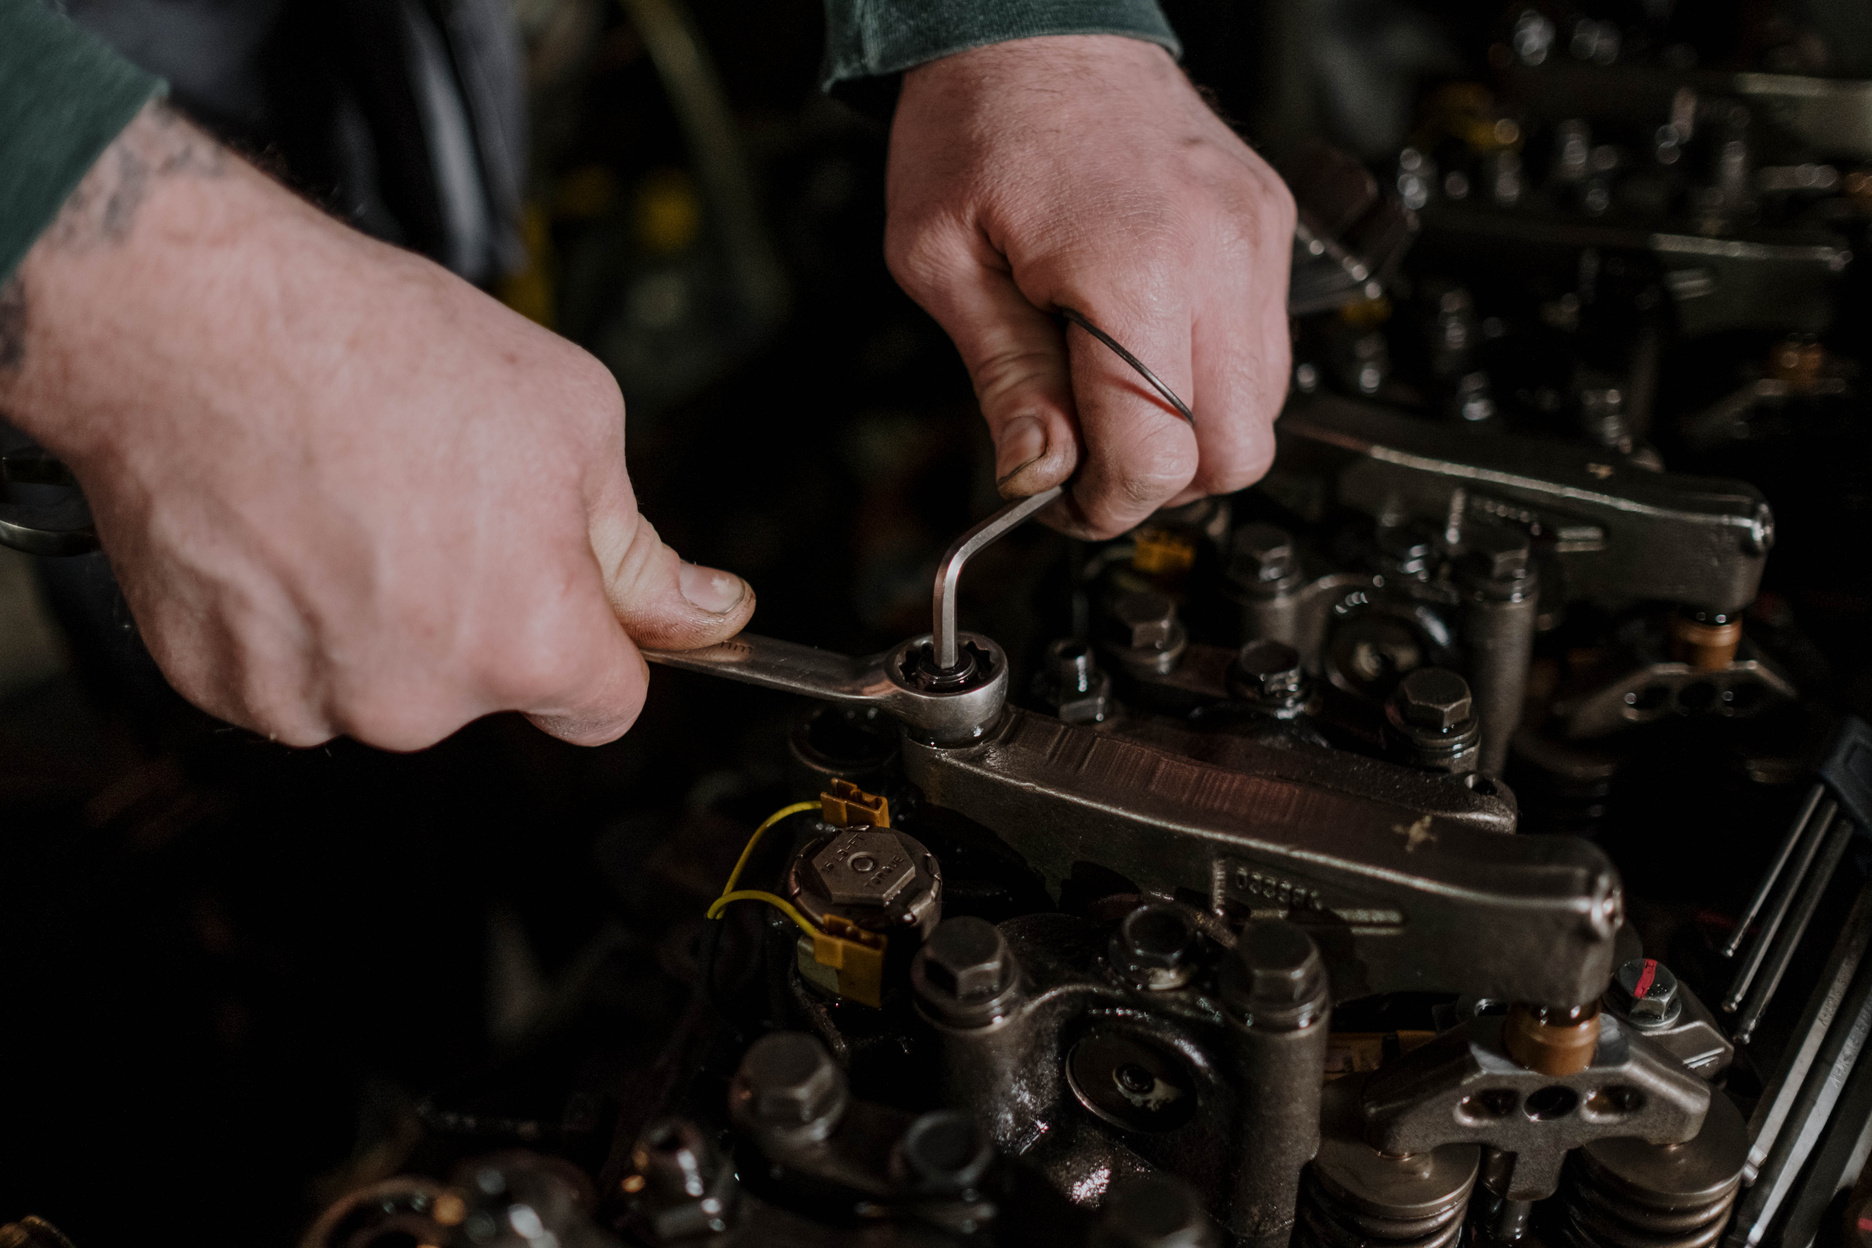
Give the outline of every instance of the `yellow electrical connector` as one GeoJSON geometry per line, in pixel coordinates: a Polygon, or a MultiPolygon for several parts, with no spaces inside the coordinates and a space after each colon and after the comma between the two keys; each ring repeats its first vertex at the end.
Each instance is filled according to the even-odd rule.
{"type": "Polygon", "coordinates": [[[768,830],[790,816],[818,809],[827,822],[840,826],[890,827],[888,800],[865,792],[845,781],[835,781],[819,801],[794,803],[775,812],[757,827],[732,870],[722,895],[710,905],[705,917],[717,920],[729,904],[743,900],[760,901],[777,909],[800,928],[803,934],[797,943],[797,962],[802,976],[834,995],[880,1009],[886,937],[863,929],[839,915],[827,915],[822,926],[815,926],[788,900],[765,890],[735,888],[756,846],[768,830]]]}
{"type": "Polygon", "coordinates": [[[833,780],[829,789],[821,794],[820,803],[822,818],[827,822],[840,827],[849,827],[858,825],[887,828],[891,826],[888,799],[882,796],[869,794],[848,781],[833,780]]]}

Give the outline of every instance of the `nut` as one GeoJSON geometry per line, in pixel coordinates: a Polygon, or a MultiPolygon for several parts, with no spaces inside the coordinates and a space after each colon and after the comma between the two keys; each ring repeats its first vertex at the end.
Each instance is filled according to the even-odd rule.
{"type": "Polygon", "coordinates": [[[845,1077],[818,1040],[801,1032],[774,1032],[756,1041],[743,1057],[735,1081],[744,1088],[754,1118],[760,1125],[778,1128],[821,1128],[828,1135],[849,1101],[845,1077]]]}
{"type": "Polygon", "coordinates": [[[836,836],[813,855],[812,863],[823,888],[834,904],[880,906],[888,905],[916,875],[913,855],[896,835],[886,830],[858,827],[836,836]]]}
{"type": "Polygon", "coordinates": [[[1168,650],[1174,643],[1179,629],[1175,605],[1167,596],[1153,591],[1135,591],[1122,595],[1113,606],[1113,616],[1120,639],[1134,649],[1168,650]]]}
{"type": "Polygon", "coordinates": [[[1676,976],[1659,961],[1642,957],[1629,960],[1618,968],[1605,996],[1606,1003],[1640,1030],[1667,1026],[1681,1016],[1683,1005],[1676,976]]]}
{"type": "Polygon", "coordinates": [[[1399,683],[1393,694],[1393,701],[1405,722],[1415,726],[1450,732],[1472,717],[1470,688],[1459,674],[1444,668],[1419,668],[1407,674],[1399,683]]]}

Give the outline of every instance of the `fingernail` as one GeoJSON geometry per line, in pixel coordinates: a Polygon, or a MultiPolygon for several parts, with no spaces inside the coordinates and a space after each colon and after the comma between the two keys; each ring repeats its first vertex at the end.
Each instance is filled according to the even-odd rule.
{"type": "Polygon", "coordinates": [[[1045,428],[1039,419],[1030,415],[1020,415],[1011,420],[1004,426],[997,444],[996,474],[997,482],[1004,482],[1024,468],[1042,457],[1048,449],[1045,428]]]}
{"type": "Polygon", "coordinates": [[[679,570],[679,588],[684,598],[693,605],[712,614],[720,615],[728,613],[740,603],[746,592],[746,586],[738,577],[718,570],[683,561],[679,570]]]}

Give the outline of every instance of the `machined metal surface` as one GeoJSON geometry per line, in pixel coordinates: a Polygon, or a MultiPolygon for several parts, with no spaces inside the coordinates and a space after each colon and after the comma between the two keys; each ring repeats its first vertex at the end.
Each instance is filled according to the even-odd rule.
{"type": "Polygon", "coordinates": [[[1467,510],[1533,530],[1549,541],[1568,596],[1630,601],[1663,600],[1728,612],[1753,601],[1773,534],[1773,518],[1761,492],[1741,482],[1646,471],[1591,447],[1510,435],[1478,440],[1457,428],[1416,419],[1378,405],[1322,394],[1293,399],[1277,425],[1285,472],[1325,471],[1340,502],[1374,516],[1417,516],[1438,521],[1450,514],[1452,494],[1465,492],[1467,510]]]}
{"type": "Polygon", "coordinates": [[[972,633],[960,634],[960,645],[974,649],[979,666],[976,682],[950,690],[920,687],[915,678],[918,662],[931,646],[929,636],[914,638],[885,653],[861,659],[754,634],[743,634],[714,646],[688,651],[643,650],[651,662],[847,706],[878,707],[927,740],[949,743],[971,740],[997,719],[1006,701],[1008,673],[1006,656],[993,641],[972,633]]]}
{"type": "Polygon", "coordinates": [[[1535,1201],[1554,1194],[1568,1152],[1594,1140],[1630,1137],[1660,1144],[1682,1143],[1696,1137],[1711,1103],[1712,1089],[1659,1047],[1610,1016],[1603,1020],[1597,1052],[1588,1066],[1572,1074],[1556,1075],[1533,1072],[1510,1058],[1502,1040],[1503,1019],[1482,1016],[1441,1035],[1374,1075],[1364,1087],[1363,1110],[1366,1142],[1388,1153],[1418,1153],[1459,1142],[1483,1144],[1510,1158],[1497,1195],[1511,1201],[1535,1201]]]}
{"type": "Polygon", "coordinates": [[[1194,889],[1217,906],[1285,914],[1304,924],[1320,944],[1340,999],[1396,989],[1465,991],[1501,999],[1587,1001],[1600,995],[1615,965],[1614,938],[1622,917],[1618,877],[1600,850],[1570,837],[1510,837],[1515,813],[1508,802],[1395,765],[1307,748],[1277,749],[1237,737],[1207,736],[1164,722],[1096,732],[1015,709],[979,743],[954,750],[906,744],[906,771],[931,801],[969,816],[1001,835],[1055,888],[1079,862],[1097,862],[1152,889],[1194,889]]]}

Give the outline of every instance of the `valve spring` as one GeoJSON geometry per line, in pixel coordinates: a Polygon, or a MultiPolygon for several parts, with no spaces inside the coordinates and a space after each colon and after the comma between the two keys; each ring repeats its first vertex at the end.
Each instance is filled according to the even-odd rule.
{"type": "Polygon", "coordinates": [[[1427,1214],[1407,1217],[1392,1216],[1374,1206],[1359,1207],[1336,1197],[1322,1185],[1310,1166],[1303,1180],[1294,1245],[1298,1248],[1439,1248],[1452,1243],[1461,1231],[1473,1183],[1465,1184],[1449,1202],[1427,1214]]]}
{"type": "Polygon", "coordinates": [[[1610,1175],[1578,1152],[1569,1162],[1561,1200],[1567,1237],[1576,1248],[1706,1248],[1716,1242],[1726,1226],[1739,1189],[1739,1177],[1711,1198],[1688,1201],[1653,1192],[1642,1192],[1610,1175]]]}

